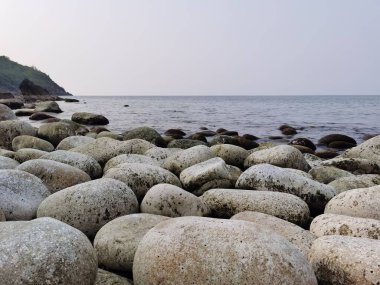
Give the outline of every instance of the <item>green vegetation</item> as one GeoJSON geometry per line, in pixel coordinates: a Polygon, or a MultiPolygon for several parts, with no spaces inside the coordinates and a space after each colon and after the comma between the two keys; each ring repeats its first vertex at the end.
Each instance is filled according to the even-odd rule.
{"type": "Polygon", "coordinates": [[[20,94],[19,85],[24,79],[28,79],[34,83],[48,90],[50,94],[55,95],[70,95],[61,87],[57,84],[46,74],[40,71],[35,67],[30,67],[21,65],[11,60],[5,56],[0,56],[0,92],[9,92],[13,93],[20,94]]]}

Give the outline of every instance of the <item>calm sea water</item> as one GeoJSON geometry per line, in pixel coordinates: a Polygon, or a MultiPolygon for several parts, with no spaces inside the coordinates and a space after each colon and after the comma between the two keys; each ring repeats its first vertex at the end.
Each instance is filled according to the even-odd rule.
{"type": "Polygon", "coordinates": [[[70,118],[74,112],[83,111],[98,113],[105,115],[110,121],[109,129],[121,132],[140,126],[150,126],[161,132],[171,128],[180,128],[189,134],[195,132],[201,127],[206,127],[212,130],[222,127],[229,130],[235,130],[242,134],[249,133],[264,138],[275,135],[281,135],[278,127],[285,123],[297,128],[303,128],[296,137],[306,137],[316,141],[324,135],[332,133],[341,133],[349,135],[361,142],[364,134],[380,134],[380,96],[268,96],[204,97],[105,97],[83,96],[78,98],[81,103],[72,103],[58,102],[65,112],[57,116],[61,118],[70,118]]]}

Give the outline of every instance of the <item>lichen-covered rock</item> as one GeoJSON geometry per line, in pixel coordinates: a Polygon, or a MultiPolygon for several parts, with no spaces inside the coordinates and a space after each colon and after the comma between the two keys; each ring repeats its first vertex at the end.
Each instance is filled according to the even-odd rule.
{"type": "Polygon", "coordinates": [[[69,150],[76,147],[92,142],[96,139],[85,136],[71,136],[66,138],[65,138],[57,145],[56,149],[59,150],[69,150]]]}
{"type": "Polygon", "coordinates": [[[243,168],[245,159],[248,157],[249,153],[247,150],[238,146],[227,144],[218,144],[220,145],[215,145],[210,148],[211,151],[218,157],[222,158],[227,164],[236,166],[242,168],[243,168]]]}
{"type": "Polygon", "coordinates": [[[80,125],[73,122],[72,123],[65,121],[58,121],[60,122],[47,123],[40,126],[38,130],[38,137],[48,141],[54,145],[55,146],[56,146],[64,139],[71,136],[75,136],[79,133],[83,132],[85,128],[80,125]]]}
{"type": "Polygon", "coordinates": [[[182,152],[182,149],[178,148],[167,148],[153,147],[145,152],[144,155],[151,158],[156,161],[157,161],[159,165],[162,165],[165,160],[169,157],[177,153],[182,152]]]}
{"type": "Polygon", "coordinates": [[[149,142],[157,146],[161,147],[165,147],[166,143],[159,133],[155,130],[151,128],[147,127],[139,127],[123,133],[122,135],[124,140],[139,139],[141,139],[149,142]]]}
{"type": "Polygon", "coordinates": [[[353,285],[371,285],[380,283],[380,241],[371,239],[351,237],[334,235],[321,237],[314,242],[310,252],[310,261],[320,284],[353,285]]]}
{"type": "Polygon", "coordinates": [[[380,222],[379,220],[363,218],[346,216],[347,215],[328,214],[324,214],[314,218],[310,226],[310,231],[314,234],[319,237],[326,235],[342,235],[375,239],[380,239],[380,222]]]}
{"type": "Polygon", "coordinates": [[[0,169],[14,169],[20,164],[15,160],[7,157],[1,156],[0,157],[0,169]]]}
{"type": "Polygon", "coordinates": [[[272,230],[285,237],[289,241],[293,244],[307,257],[313,242],[316,238],[311,232],[304,229],[294,224],[279,218],[267,214],[256,212],[250,211],[246,211],[234,215],[231,219],[239,220],[243,220],[256,223],[268,228],[272,230]]]}
{"type": "Polygon", "coordinates": [[[112,179],[104,178],[84,183],[67,188],[51,195],[42,202],[39,207],[37,213],[37,217],[51,217],[66,223],[80,230],[92,239],[101,227],[110,221],[120,216],[138,212],[138,205],[137,198],[129,187],[122,182],[112,179]]]}
{"type": "Polygon", "coordinates": [[[94,285],[132,285],[132,283],[126,278],[116,274],[102,269],[98,269],[97,274],[96,281],[94,285]]]}
{"type": "Polygon", "coordinates": [[[17,118],[17,117],[9,107],[3,104],[0,104],[0,121],[12,120],[16,120],[17,118]]]}
{"type": "Polygon", "coordinates": [[[185,189],[197,195],[202,195],[206,190],[214,188],[233,188],[237,180],[241,173],[240,169],[232,166],[228,166],[221,158],[217,157],[208,160],[194,165],[187,168],[182,171],[180,175],[180,179],[185,189]]]}
{"type": "Polygon", "coordinates": [[[29,173],[17,170],[0,170],[0,208],[8,221],[19,220],[32,220],[36,215],[37,209],[41,202],[51,194],[42,182],[42,181],[33,175],[29,174],[29,173]]]}
{"type": "Polygon", "coordinates": [[[1,149],[0,147],[0,156],[6,157],[14,159],[15,152],[9,150],[1,149]]]}
{"type": "Polygon", "coordinates": [[[204,142],[199,140],[189,139],[175,139],[168,143],[167,147],[170,148],[174,148],[187,149],[191,148],[195,146],[202,145],[208,145],[204,142]]]}
{"type": "Polygon", "coordinates": [[[22,135],[26,135],[35,136],[36,134],[36,130],[28,123],[23,121],[13,120],[8,120],[4,121],[0,121],[0,148],[4,148],[10,150],[12,149],[12,142],[15,137],[22,135]]]}
{"type": "Polygon", "coordinates": [[[373,186],[379,185],[380,183],[380,175],[372,174],[368,174],[364,175],[354,175],[337,179],[328,184],[328,185],[332,186],[336,190],[337,194],[348,190],[362,188],[367,188],[373,186]]]}
{"type": "Polygon", "coordinates": [[[261,164],[265,163],[281,167],[298,169],[304,171],[308,171],[310,168],[303,155],[299,150],[291,146],[285,145],[279,145],[269,149],[257,151],[249,155],[246,159],[244,163],[244,167],[249,167],[257,164],[261,164]]]}
{"type": "Polygon", "coordinates": [[[91,180],[89,175],[83,171],[75,167],[62,163],[50,160],[44,159],[35,159],[23,163],[16,168],[18,169],[30,173],[41,179],[47,187],[51,193],[54,193],[65,188],[78,184],[86,182],[91,180]]]}
{"type": "Polygon", "coordinates": [[[193,165],[197,164],[215,157],[215,156],[209,147],[201,145],[199,146],[195,146],[177,153],[167,158],[163,164],[162,167],[174,173],[174,174],[178,175],[185,169],[193,165]]]}
{"type": "Polygon", "coordinates": [[[322,183],[327,184],[339,178],[353,176],[353,174],[349,172],[335,167],[329,166],[318,166],[313,168],[309,171],[309,172],[314,180],[315,180],[322,183]]]}
{"type": "Polygon", "coordinates": [[[105,137],[111,138],[113,139],[122,141],[123,139],[122,135],[119,134],[114,132],[107,131],[103,131],[96,135],[96,138],[100,138],[105,137]]]}
{"type": "Polygon", "coordinates": [[[205,192],[201,198],[210,210],[210,214],[212,217],[223,218],[229,218],[241,212],[248,211],[253,211],[268,214],[299,225],[305,225],[309,219],[310,212],[306,203],[296,196],[289,194],[276,192],[266,191],[240,190],[236,189],[213,189],[205,192]]]}
{"type": "Polygon", "coordinates": [[[324,160],[315,155],[307,153],[305,153],[304,156],[305,159],[311,168],[319,167],[323,161],[324,160]]]}
{"type": "Polygon", "coordinates": [[[325,213],[330,213],[350,216],[354,217],[358,217],[374,219],[380,220],[380,186],[375,186],[367,188],[354,189],[343,192],[339,194],[329,201],[325,209],[325,213]]]}
{"type": "Polygon", "coordinates": [[[60,108],[57,102],[53,101],[41,101],[43,102],[38,102],[36,103],[35,112],[46,112],[57,113],[61,113],[63,112],[60,108]]]}
{"type": "Polygon", "coordinates": [[[333,187],[323,184],[303,176],[299,175],[293,171],[292,171],[268,164],[259,164],[251,167],[244,172],[242,174],[236,182],[236,188],[245,189],[251,189],[282,192],[293,194],[303,199],[309,206],[312,214],[322,213],[327,202],[336,195],[336,193],[333,187]]]}
{"type": "Polygon", "coordinates": [[[108,223],[99,230],[94,240],[94,246],[97,252],[99,264],[112,270],[127,272],[132,272],[133,260],[139,243],[148,231],[159,223],[170,218],[167,217],[149,214],[132,214],[117,218],[108,223]]]}
{"type": "Polygon", "coordinates": [[[6,285],[31,285],[40,284],[91,285],[95,282],[97,270],[97,260],[95,251],[86,236],[79,231],[59,221],[49,218],[43,218],[25,222],[10,222],[0,223],[0,276],[1,284],[6,285]]]}
{"type": "Polygon", "coordinates": [[[72,121],[80,124],[89,125],[105,125],[109,124],[109,120],[105,117],[103,115],[90,113],[86,112],[77,112],[73,114],[71,119],[72,121]]]}
{"type": "Polygon", "coordinates": [[[23,148],[14,153],[14,159],[18,161],[20,163],[22,163],[30,160],[37,159],[48,153],[49,152],[42,151],[42,150],[26,148],[23,148]]]}
{"type": "Polygon", "coordinates": [[[127,163],[140,163],[152,165],[157,166],[159,166],[159,163],[151,158],[144,155],[136,154],[122,154],[110,159],[105,165],[104,168],[104,172],[112,168],[114,168],[122,164],[127,163]]]}
{"type": "Polygon", "coordinates": [[[75,152],[60,150],[58,150],[44,155],[39,158],[44,159],[51,160],[67,164],[77,168],[85,172],[93,179],[101,177],[102,173],[102,169],[99,163],[93,158],[89,156],[75,152]]]}
{"type": "Polygon", "coordinates": [[[203,216],[208,214],[208,209],[207,207],[200,198],[176,186],[168,184],[159,184],[154,186],[148,191],[143,200],[141,204],[141,212],[146,213],[159,215],[172,217],[189,216],[203,216]]]}
{"type": "Polygon", "coordinates": [[[149,231],[140,243],[136,252],[133,267],[134,285],[157,284],[157,279],[162,284],[255,284],[259,285],[274,284],[318,284],[313,271],[307,260],[297,248],[283,237],[259,225],[250,222],[235,220],[224,220],[195,217],[181,217],[162,222],[149,231]]]}
{"type": "Polygon", "coordinates": [[[359,158],[340,158],[340,157],[324,161],[321,165],[326,166],[334,166],[334,167],[348,171],[354,174],[380,174],[380,162],[378,163],[375,161],[359,158]]]}
{"type": "Polygon", "coordinates": [[[36,149],[48,152],[54,151],[54,147],[51,143],[36,137],[26,135],[22,135],[14,138],[12,142],[12,148],[14,151],[18,151],[20,149],[27,148],[36,149]]]}
{"type": "Polygon", "coordinates": [[[348,158],[361,158],[376,161],[379,165],[380,163],[380,135],[379,135],[370,139],[359,145],[358,146],[346,151],[342,156],[348,158]]]}
{"type": "Polygon", "coordinates": [[[107,171],[103,177],[108,178],[113,178],[121,181],[127,184],[133,191],[136,195],[139,201],[143,199],[148,190],[155,185],[163,183],[167,183],[181,187],[181,183],[177,177],[172,173],[160,167],[146,164],[136,163],[127,163],[119,165],[117,168],[112,168],[107,171]]]}

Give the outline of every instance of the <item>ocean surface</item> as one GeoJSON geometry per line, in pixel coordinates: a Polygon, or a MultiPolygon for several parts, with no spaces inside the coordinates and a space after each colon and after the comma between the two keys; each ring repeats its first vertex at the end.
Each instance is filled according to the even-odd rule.
{"type": "Polygon", "coordinates": [[[265,139],[271,136],[282,135],[278,128],[281,124],[288,124],[298,129],[298,134],[293,137],[307,137],[315,142],[323,136],[332,133],[340,133],[350,135],[359,142],[363,141],[363,134],[380,134],[380,96],[241,96],[218,97],[214,96],[200,97],[191,96],[165,97],[126,97],[74,96],[81,101],[77,103],[58,102],[64,112],[57,117],[69,119],[74,112],[84,111],[102,114],[110,120],[108,129],[121,132],[140,126],[150,126],[162,133],[169,128],[180,128],[188,134],[194,133],[201,127],[205,127],[211,130],[222,128],[237,131],[242,134],[249,133],[265,139]]]}

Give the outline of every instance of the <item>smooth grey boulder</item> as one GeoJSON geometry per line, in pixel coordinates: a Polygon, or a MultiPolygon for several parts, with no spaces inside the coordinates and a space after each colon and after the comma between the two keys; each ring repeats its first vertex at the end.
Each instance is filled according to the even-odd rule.
{"type": "Polygon", "coordinates": [[[223,159],[216,157],[200,163],[191,166],[183,170],[180,175],[180,180],[185,189],[199,196],[209,189],[218,188],[233,188],[237,180],[241,173],[241,171],[239,168],[227,165],[223,159]]]}
{"type": "Polygon", "coordinates": [[[268,149],[257,151],[251,154],[245,159],[244,166],[247,168],[251,166],[264,163],[273,165],[285,168],[289,168],[298,169],[304,171],[308,171],[310,168],[302,153],[297,149],[291,146],[285,145],[279,145],[268,149]]]}
{"type": "Polygon", "coordinates": [[[120,134],[113,132],[107,131],[103,131],[96,135],[96,138],[99,138],[106,137],[121,141],[123,140],[122,134],[121,136],[120,134]]]}
{"type": "Polygon", "coordinates": [[[311,169],[309,172],[313,179],[321,183],[327,184],[339,178],[353,176],[353,174],[347,171],[331,166],[319,166],[311,169]]]}
{"type": "Polygon", "coordinates": [[[298,174],[292,171],[268,164],[259,164],[251,167],[244,172],[242,174],[236,182],[236,188],[245,189],[251,189],[282,192],[293,194],[303,199],[308,205],[313,215],[323,212],[326,203],[336,195],[335,189],[332,187],[318,182],[298,174]]]}
{"type": "Polygon", "coordinates": [[[89,125],[105,125],[109,124],[109,120],[104,116],[103,115],[86,112],[77,112],[73,114],[71,118],[72,121],[80,124],[89,125]]]}
{"type": "Polygon", "coordinates": [[[93,179],[101,177],[103,172],[101,167],[99,163],[93,158],[89,156],[75,152],[61,150],[57,150],[42,156],[40,158],[59,162],[67,164],[77,168],[85,172],[93,179]]]}
{"type": "Polygon", "coordinates": [[[41,179],[47,187],[51,193],[54,193],[68,187],[78,184],[86,182],[91,180],[89,175],[83,171],[75,167],[62,163],[50,160],[44,159],[35,159],[23,163],[16,168],[18,169],[30,173],[41,179]]]}
{"type": "Polygon", "coordinates": [[[68,121],[62,121],[43,124],[39,127],[38,132],[38,137],[47,141],[51,143],[56,146],[64,139],[71,136],[75,136],[80,133],[85,132],[87,129],[80,125],[73,122],[66,122],[68,121]]]}
{"type": "Polygon", "coordinates": [[[97,276],[96,281],[94,285],[132,285],[132,283],[126,278],[122,276],[116,274],[99,268],[97,272],[97,276]]]}
{"type": "Polygon", "coordinates": [[[127,163],[140,163],[152,165],[157,166],[159,166],[159,163],[151,158],[144,155],[138,154],[122,154],[110,159],[105,165],[104,168],[104,172],[112,168],[114,168],[122,164],[127,163]]]}
{"type": "Polygon", "coordinates": [[[35,136],[37,132],[36,131],[29,123],[23,121],[13,120],[8,120],[4,121],[0,121],[0,148],[4,148],[10,150],[12,149],[12,142],[15,137],[22,135],[26,135],[35,136]]]}
{"type": "Polygon", "coordinates": [[[166,183],[174,185],[181,187],[181,183],[177,177],[171,172],[160,167],[146,164],[136,163],[125,163],[116,168],[111,168],[104,174],[103,178],[113,178],[121,181],[127,184],[133,191],[136,195],[138,200],[141,201],[150,188],[157,184],[166,183]]]}
{"type": "Polygon", "coordinates": [[[106,267],[112,270],[127,272],[132,272],[133,262],[138,245],[147,232],[152,228],[161,222],[170,218],[151,214],[132,214],[117,218],[108,223],[99,230],[94,240],[94,246],[98,255],[99,265],[106,267]]]}
{"type": "Polygon", "coordinates": [[[23,148],[14,153],[14,159],[18,161],[20,163],[22,163],[30,160],[37,159],[48,153],[49,152],[42,151],[42,150],[26,148],[23,148]]]}
{"type": "Polygon", "coordinates": [[[315,155],[307,153],[304,153],[303,155],[305,159],[311,168],[319,167],[323,161],[324,160],[315,155]]]}
{"type": "Polygon", "coordinates": [[[141,204],[141,212],[146,213],[159,215],[171,217],[190,216],[203,216],[208,214],[208,209],[207,207],[200,198],[176,186],[169,184],[159,184],[152,187],[146,194],[141,204]]]}
{"type": "Polygon", "coordinates": [[[240,190],[236,189],[213,189],[205,192],[201,198],[210,210],[210,214],[212,217],[223,218],[231,218],[232,216],[245,211],[255,211],[271,215],[296,224],[301,225],[306,224],[309,219],[310,212],[306,203],[301,199],[294,195],[283,193],[268,191],[240,190]]]}
{"type": "Polygon", "coordinates": [[[337,194],[348,190],[362,188],[367,188],[373,186],[379,185],[380,183],[380,175],[372,174],[366,174],[362,175],[356,175],[345,177],[340,178],[335,180],[328,184],[328,185],[333,187],[336,190],[337,194]]]}
{"type": "Polygon", "coordinates": [[[380,162],[373,161],[373,160],[358,158],[342,158],[338,157],[333,159],[327,160],[321,163],[321,165],[326,166],[334,166],[334,167],[348,171],[354,174],[380,174],[380,162]]]}
{"type": "Polygon", "coordinates": [[[348,158],[362,158],[375,161],[379,164],[380,164],[380,135],[378,135],[366,141],[361,144],[346,151],[342,154],[343,157],[348,158]]]}
{"type": "Polygon", "coordinates": [[[84,183],[67,188],[51,195],[42,202],[39,207],[37,213],[37,217],[51,217],[68,224],[76,228],[86,234],[89,238],[93,238],[101,227],[110,221],[120,216],[138,212],[139,206],[136,197],[130,188],[122,182],[112,179],[104,178],[84,183]]]}
{"type": "Polygon", "coordinates": [[[193,165],[197,164],[215,157],[215,156],[209,147],[201,145],[199,146],[195,146],[177,153],[167,158],[163,164],[162,167],[170,171],[179,176],[180,173],[185,169],[193,165]]]}
{"type": "Polygon", "coordinates": [[[239,167],[239,168],[243,168],[245,159],[249,156],[249,152],[243,148],[241,147],[229,144],[219,144],[211,147],[210,150],[218,157],[222,158],[226,163],[227,164],[239,167]]]}
{"type": "Polygon", "coordinates": [[[368,238],[375,239],[380,239],[380,220],[347,216],[346,215],[328,214],[325,214],[315,217],[310,226],[310,231],[314,234],[319,237],[326,235],[343,235],[347,236],[368,238]]]}
{"type": "Polygon", "coordinates": [[[142,139],[160,147],[165,147],[166,143],[162,137],[157,131],[152,128],[148,127],[140,127],[124,132],[122,135],[124,140],[138,139],[142,139]]]}
{"type": "Polygon", "coordinates": [[[380,280],[380,272],[379,268],[380,262],[380,241],[371,239],[360,238],[334,235],[321,237],[314,242],[310,252],[310,261],[320,284],[353,285],[368,285],[379,284],[380,280]]]}
{"type": "Polygon", "coordinates": [[[17,170],[0,170],[0,208],[3,212],[5,214],[6,220],[10,221],[17,220],[32,220],[36,215],[37,209],[41,202],[51,194],[40,179],[26,172],[17,170]]]}
{"type": "Polygon", "coordinates": [[[49,218],[41,218],[32,221],[22,222],[10,222],[0,223],[0,276],[1,284],[6,285],[30,285],[41,284],[90,285],[94,284],[96,278],[97,268],[97,259],[95,251],[87,237],[79,231],[59,221],[49,218]]]}
{"type": "Polygon", "coordinates": [[[248,221],[256,223],[268,228],[285,237],[289,241],[297,247],[305,256],[307,259],[311,247],[313,242],[317,238],[311,232],[285,220],[278,218],[274,216],[258,212],[249,211],[245,211],[234,215],[231,219],[248,221]]]}
{"type": "Polygon", "coordinates": [[[96,139],[85,136],[70,136],[65,138],[57,145],[56,149],[59,150],[69,150],[76,147],[83,145],[87,143],[93,142],[96,139]]]}
{"type": "Polygon", "coordinates": [[[374,219],[380,220],[380,186],[375,186],[367,188],[354,189],[343,192],[339,194],[329,201],[325,209],[325,213],[330,213],[350,216],[354,217],[358,217],[374,219]]]}
{"type": "Polygon", "coordinates": [[[178,148],[165,148],[155,147],[148,150],[144,153],[144,155],[151,158],[159,163],[159,165],[162,165],[165,160],[170,156],[183,151],[182,149],[178,148]]]}
{"type": "Polygon", "coordinates": [[[0,169],[14,169],[20,164],[15,160],[7,157],[1,156],[0,157],[0,169]]]}
{"type": "Polygon", "coordinates": [[[312,268],[302,253],[292,244],[283,237],[259,225],[250,222],[235,220],[224,220],[196,217],[180,217],[161,222],[147,233],[140,243],[136,252],[133,267],[134,285],[157,284],[157,279],[162,284],[253,284],[261,285],[294,284],[316,285],[317,281],[312,268]]]}
{"type": "Polygon", "coordinates": [[[18,151],[20,149],[26,148],[42,150],[43,151],[50,152],[54,150],[54,146],[49,142],[32,136],[26,135],[22,135],[14,138],[12,142],[12,148],[14,151],[18,151]]]}
{"type": "Polygon", "coordinates": [[[46,112],[57,113],[61,113],[63,112],[60,108],[57,102],[53,101],[41,101],[43,102],[38,102],[36,103],[35,112],[46,112]]]}
{"type": "Polygon", "coordinates": [[[0,104],[0,121],[12,120],[16,120],[17,118],[17,117],[9,107],[3,104],[0,104]]]}

